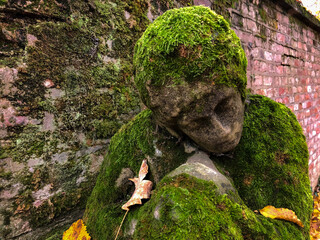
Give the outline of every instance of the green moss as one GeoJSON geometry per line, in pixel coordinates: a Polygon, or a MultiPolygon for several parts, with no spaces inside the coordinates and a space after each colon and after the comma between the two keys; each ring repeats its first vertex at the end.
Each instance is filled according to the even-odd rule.
{"type": "Polygon", "coordinates": [[[46,143],[46,133],[44,132],[39,131],[38,127],[29,125],[25,127],[24,126],[24,131],[19,134],[16,135],[16,140],[15,142],[10,149],[7,150],[8,155],[15,161],[19,162],[23,162],[27,161],[30,157],[39,157],[43,154],[44,150],[44,147],[46,143]]]}
{"type": "Polygon", "coordinates": [[[135,81],[143,101],[148,105],[149,101],[148,94],[146,88],[146,80],[150,81],[150,84],[159,88],[165,85],[178,84],[195,81],[206,81],[215,84],[222,84],[236,88],[244,99],[245,94],[247,61],[239,39],[231,29],[228,23],[220,16],[205,7],[199,6],[169,10],[155,20],[147,29],[136,45],[135,50],[134,61],[136,69],[136,74],[135,81]]]}
{"type": "Polygon", "coordinates": [[[98,120],[94,122],[94,135],[98,138],[107,138],[114,135],[120,127],[120,125],[118,122],[114,121],[115,122],[108,120],[98,120]]]}
{"type": "Polygon", "coordinates": [[[304,239],[300,230],[295,224],[279,220],[272,220],[255,213],[243,204],[239,204],[232,201],[225,195],[220,195],[216,193],[216,186],[211,182],[201,180],[185,175],[179,175],[172,179],[168,178],[163,179],[154,192],[151,199],[142,206],[138,212],[129,212],[127,220],[127,223],[120,239],[129,239],[123,233],[130,230],[130,222],[133,218],[138,221],[134,234],[133,239],[187,239],[207,239],[293,239],[304,239]]]}
{"type": "Polygon", "coordinates": [[[0,7],[2,5],[6,5],[8,1],[9,0],[0,0],[0,7]]]}
{"type": "Polygon", "coordinates": [[[225,157],[215,158],[225,169],[230,175],[241,197],[249,208],[253,210],[262,208],[268,205],[272,205],[276,207],[287,208],[293,210],[306,226],[302,230],[305,237],[308,238],[310,222],[309,222],[312,209],[312,198],[308,176],[308,152],[305,137],[300,126],[293,113],[286,107],[265,97],[257,95],[253,95],[249,97],[249,104],[245,113],[245,119],[242,137],[239,144],[234,151],[232,159],[225,157]]]}
{"type": "Polygon", "coordinates": [[[4,170],[2,167],[0,170],[0,178],[6,180],[10,180],[12,177],[12,172],[8,171],[9,172],[4,171],[4,170]]]}
{"type": "Polygon", "coordinates": [[[0,212],[0,213],[3,217],[4,218],[3,221],[3,225],[10,225],[10,217],[12,217],[12,212],[8,211],[9,210],[2,209],[0,212]]]}
{"type": "MultiPolygon", "coordinates": [[[[263,22],[276,29],[278,29],[278,23],[277,18],[276,11],[272,9],[265,5],[264,1],[259,4],[259,14],[263,22]],[[266,11],[264,6],[265,6],[268,8],[268,12],[266,11]]],[[[265,33],[261,33],[261,36],[262,35],[266,35],[265,33]]],[[[265,30],[266,29],[262,30],[265,31],[265,30]]],[[[265,28],[264,25],[263,27],[265,28]]],[[[261,32],[261,28],[260,31],[261,32]]]]}
{"type": "Polygon", "coordinates": [[[267,41],[267,37],[263,34],[258,35],[257,33],[255,36],[255,37],[259,37],[260,38],[265,42],[267,41]]]}
{"type": "MultiPolygon", "coordinates": [[[[122,212],[121,207],[130,197],[134,187],[129,185],[127,189],[119,189],[115,187],[115,182],[119,176],[122,168],[130,168],[134,173],[138,173],[142,160],[148,156],[152,158],[152,167],[150,166],[151,172],[158,172],[157,178],[161,178],[167,173],[178,166],[186,160],[187,154],[185,154],[182,146],[177,145],[177,140],[169,135],[166,131],[162,130],[156,131],[156,127],[153,122],[152,116],[150,110],[146,110],[135,117],[136,118],[124,126],[112,137],[108,154],[102,165],[96,184],[88,201],[84,218],[90,234],[93,238],[100,239],[109,239],[114,233],[121,222],[122,212]],[[160,151],[165,148],[162,156],[155,156],[155,147],[160,151]]],[[[155,176],[149,173],[148,178],[156,182],[155,176]]]]}
{"type": "Polygon", "coordinates": [[[268,16],[266,11],[261,7],[259,9],[259,14],[262,20],[266,23],[267,21],[267,17],[268,19],[267,15],[268,16]]]}

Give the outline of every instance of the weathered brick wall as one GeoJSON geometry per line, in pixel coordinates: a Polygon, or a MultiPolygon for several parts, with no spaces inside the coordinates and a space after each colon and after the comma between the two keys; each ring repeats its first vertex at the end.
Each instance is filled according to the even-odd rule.
{"type": "Polygon", "coordinates": [[[309,172],[311,183],[313,188],[316,186],[320,172],[320,118],[319,116],[320,104],[320,31],[315,18],[309,15],[296,5],[292,6],[282,0],[275,3],[273,1],[249,0],[243,0],[238,2],[234,8],[230,10],[232,27],[242,41],[248,60],[248,87],[255,93],[267,96],[286,105],[294,112],[302,127],[307,140],[310,155],[309,164],[309,172]]]}

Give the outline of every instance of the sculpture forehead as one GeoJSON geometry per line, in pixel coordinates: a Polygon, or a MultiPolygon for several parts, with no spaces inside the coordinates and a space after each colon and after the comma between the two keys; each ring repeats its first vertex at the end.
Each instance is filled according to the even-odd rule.
{"type": "Polygon", "coordinates": [[[239,39],[231,29],[228,23],[219,15],[215,13],[208,8],[201,6],[169,10],[153,22],[138,41],[135,48],[134,62],[136,69],[136,74],[135,81],[143,102],[149,107],[151,101],[146,88],[151,86],[159,87],[159,91],[163,86],[169,87],[173,84],[194,83],[200,81],[209,84],[232,86],[239,91],[243,100],[245,96],[246,78],[246,71],[247,61],[239,39]]]}

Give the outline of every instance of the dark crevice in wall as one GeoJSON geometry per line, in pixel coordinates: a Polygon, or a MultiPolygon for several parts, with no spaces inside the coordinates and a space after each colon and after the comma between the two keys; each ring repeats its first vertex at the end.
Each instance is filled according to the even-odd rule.
{"type": "Polygon", "coordinates": [[[13,18],[26,19],[26,18],[33,19],[51,21],[49,20],[60,21],[66,22],[66,19],[61,17],[48,14],[39,12],[32,12],[27,10],[16,8],[1,8],[0,11],[0,13],[4,13],[7,19],[9,17],[13,18]]]}

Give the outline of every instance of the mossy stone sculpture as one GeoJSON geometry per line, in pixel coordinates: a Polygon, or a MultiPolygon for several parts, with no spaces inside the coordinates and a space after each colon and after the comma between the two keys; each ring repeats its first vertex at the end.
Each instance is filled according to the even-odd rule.
{"type": "Polygon", "coordinates": [[[203,7],[190,7],[168,11],[151,24],[137,44],[135,57],[136,71],[136,82],[143,101],[150,109],[143,111],[129,123],[121,128],[111,141],[108,153],[102,165],[98,179],[87,204],[84,220],[93,239],[114,239],[124,213],[121,207],[130,197],[134,189],[127,179],[138,172],[143,159],[148,158],[150,172],[147,177],[154,182],[154,189],[149,200],[141,206],[132,206],[119,235],[119,239],[299,239],[309,239],[310,216],[312,209],[312,199],[308,174],[308,150],[302,130],[294,115],[287,107],[262,96],[245,94],[246,76],[246,59],[239,40],[222,17],[203,7]],[[269,205],[293,210],[304,225],[304,229],[291,222],[266,218],[255,211],[269,205]],[[206,135],[214,134],[223,138],[227,134],[226,140],[235,145],[230,148],[224,148],[222,144],[205,144],[212,139],[206,135]],[[198,132],[196,138],[192,132],[198,132]],[[203,139],[199,138],[202,130],[203,139]],[[238,116],[233,118],[232,113],[238,116]]]}

